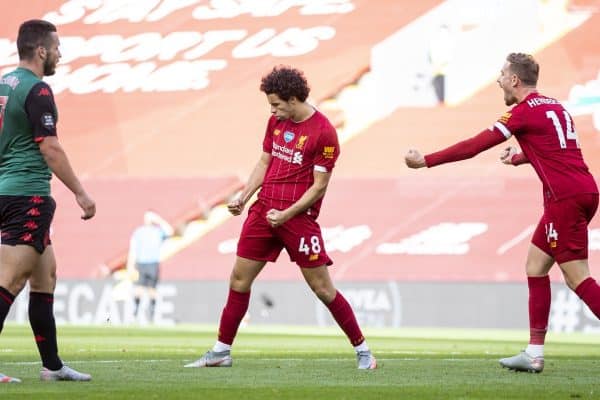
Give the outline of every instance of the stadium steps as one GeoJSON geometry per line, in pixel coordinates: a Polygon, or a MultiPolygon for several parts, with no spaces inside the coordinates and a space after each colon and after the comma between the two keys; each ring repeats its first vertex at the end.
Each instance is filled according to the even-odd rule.
{"type": "Polygon", "coordinates": [[[90,178],[84,181],[84,185],[97,204],[97,214],[92,220],[84,221],[79,220],[80,212],[71,193],[59,183],[54,189],[54,196],[58,204],[51,237],[58,262],[59,275],[70,278],[86,278],[103,276],[106,272],[121,267],[126,259],[130,237],[134,229],[142,223],[144,212],[151,208],[185,234],[170,246],[169,254],[179,252],[216,224],[220,223],[221,219],[215,219],[218,213],[218,205],[224,202],[243,185],[237,176],[218,178],[140,178],[124,177],[117,179],[90,178]]]}

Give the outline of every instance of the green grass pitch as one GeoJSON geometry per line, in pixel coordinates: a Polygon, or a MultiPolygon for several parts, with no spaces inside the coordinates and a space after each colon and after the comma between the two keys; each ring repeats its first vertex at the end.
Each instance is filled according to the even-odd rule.
{"type": "Polygon", "coordinates": [[[549,335],[546,347],[546,369],[542,374],[516,373],[499,368],[497,359],[517,353],[526,344],[527,332],[519,331],[424,329],[366,330],[367,339],[379,362],[380,368],[374,371],[357,371],[353,350],[340,331],[332,328],[282,327],[246,327],[240,331],[233,352],[234,368],[187,369],[181,366],[199,356],[214,343],[215,326],[179,326],[170,328],[114,327],[59,327],[60,354],[71,367],[93,374],[93,382],[40,382],[38,375],[41,364],[28,326],[8,324],[0,336],[0,372],[23,379],[22,384],[0,384],[0,399],[180,399],[320,399],[532,399],[583,399],[600,398],[600,335],[549,335]]]}

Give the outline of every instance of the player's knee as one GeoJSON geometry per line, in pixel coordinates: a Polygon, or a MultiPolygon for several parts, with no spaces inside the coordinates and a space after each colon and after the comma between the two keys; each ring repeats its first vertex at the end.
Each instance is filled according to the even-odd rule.
{"type": "Polygon", "coordinates": [[[590,276],[589,269],[587,264],[587,260],[576,260],[572,261],[569,261],[559,264],[564,278],[565,282],[570,289],[574,290],[586,279],[590,276]]]}
{"type": "Polygon", "coordinates": [[[30,290],[34,292],[53,293],[56,286],[56,273],[51,273],[43,277],[35,276],[30,277],[29,281],[30,285],[30,290]]]}
{"type": "Polygon", "coordinates": [[[247,278],[241,274],[236,274],[235,272],[231,274],[230,281],[230,288],[238,292],[246,292],[250,290],[252,284],[252,280],[247,278]]]}
{"type": "Polygon", "coordinates": [[[27,273],[18,273],[6,278],[1,283],[0,281],[0,286],[5,287],[8,291],[16,296],[24,287],[29,277],[27,273]]]}
{"type": "Polygon", "coordinates": [[[239,293],[245,293],[250,291],[251,289],[251,283],[237,281],[235,282],[230,282],[230,289],[235,291],[239,293]]]}
{"type": "Polygon", "coordinates": [[[335,297],[336,292],[334,288],[330,288],[328,285],[321,285],[315,284],[317,285],[311,285],[311,289],[315,294],[323,303],[328,304],[332,301],[335,297]]]}
{"type": "Polygon", "coordinates": [[[575,291],[575,290],[579,285],[582,282],[588,277],[586,276],[570,275],[566,273],[563,273],[566,285],[572,290],[575,291]]]}
{"type": "Polygon", "coordinates": [[[553,263],[552,261],[546,263],[546,260],[528,259],[526,263],[526,276],[543,276],[547,275],[553,263]]]}

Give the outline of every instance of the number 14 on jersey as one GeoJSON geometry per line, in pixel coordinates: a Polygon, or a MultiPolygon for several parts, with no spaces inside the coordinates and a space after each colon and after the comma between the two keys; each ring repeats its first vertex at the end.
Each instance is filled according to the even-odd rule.
{"type": "Polygon", "coordinates": [[[565,121],[566,131],[566,137],[561,124],[561,123],[557,114],[555,111],[547,111],[546,114],[547,118],[551,119],[554,125],[559,140],[560,148],[567,148],[567,144],[566,140],[576,140],[576,147],[580,148],[578,137],[576,133],[573,128],[573,123],[571,117],[567,111],[563,111],[565,121]]]}

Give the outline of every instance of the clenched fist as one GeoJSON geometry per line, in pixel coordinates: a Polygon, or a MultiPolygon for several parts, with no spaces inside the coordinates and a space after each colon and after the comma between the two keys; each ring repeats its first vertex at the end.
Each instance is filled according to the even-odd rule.
{"type": "Polygon", "coordinates": [[[514,155],[519,153],[518,149],[514,146],[509,146],[503,150],[500,156],[500,160],[505,164],[512,165],[512,158],[514,155]]]}
{"type": "Polygon", "coordinates": [[[405,161],[406,165],[410,168],[418,169],[419,168],[426,167],[426,164],[425,159],[418,150],[412,149],[410,149],[405,156],[405,161]]]}

